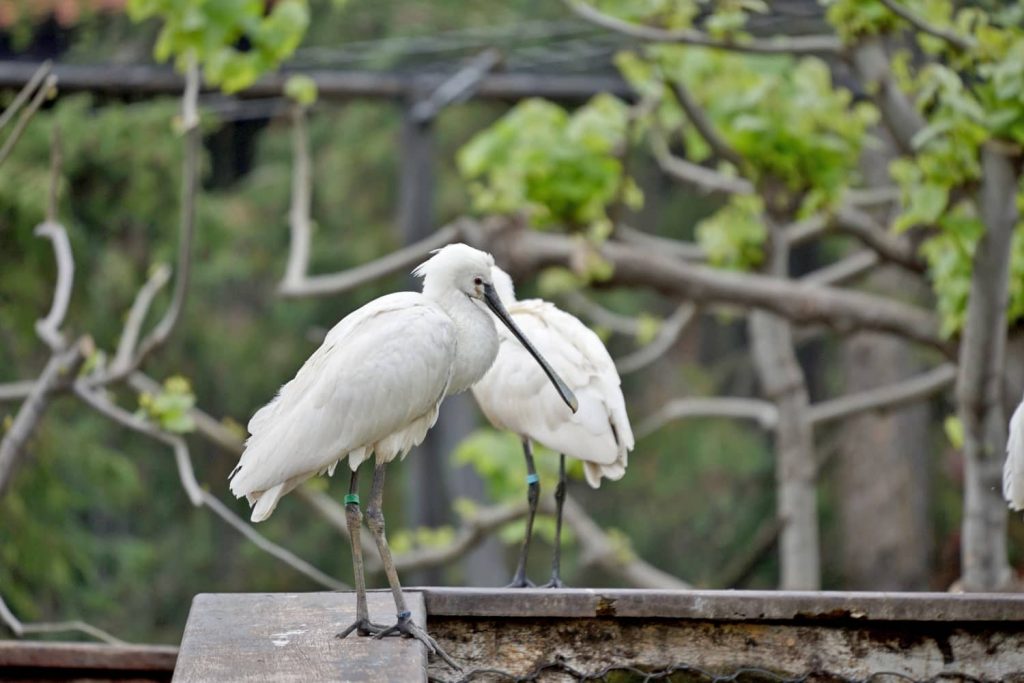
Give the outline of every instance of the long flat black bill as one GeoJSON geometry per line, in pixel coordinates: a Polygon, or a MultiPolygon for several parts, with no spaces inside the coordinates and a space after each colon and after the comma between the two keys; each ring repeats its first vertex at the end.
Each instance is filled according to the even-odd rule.
{"type": "Polygon", "coordinates": [[[484,300],[494,313],[509,329],[523,345],[539,364],[554,386],[562,399],[574,414],[578,409],[578,400],[573,392],[551,367],[518,327],[508,313],[491,284],[484,284],[484,300]]]}

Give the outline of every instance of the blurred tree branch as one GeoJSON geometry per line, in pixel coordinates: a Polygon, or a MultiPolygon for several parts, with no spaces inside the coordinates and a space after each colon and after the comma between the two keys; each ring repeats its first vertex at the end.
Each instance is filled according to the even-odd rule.
{"type": "Polygon", "coordinates": [[[977,47],[976,41],[970,37],[961,35],[952,30],[933,25],[902,4],[899,0],[879,0],[882,4],[892,12],[906,21],[919,31],[945,41],[955,48],[960,51],[968,51],[977,47]]]}
{"type": "Polygon", "coordinates": [[[15,637],[20,638],[34,634],[48,634],[70,632],[79,632],[106,643],[113,645],[124,645],[128,643],[99,628],[81,620],[75,620],[56,622],[22,622],[11,611],[0,595],[0,619],[11,631],[15,637]]]}
{"type": "Polygon", "coordinates": [[[577,15],[594,24],[631,37],[654,43],[677,43],[759,54],[834,54],[842,52],[842,44],[835,35],[806,36],[776,36],[770,39],[752,39],[742,42],[717,40],[697,30],[687,29],[672,30],[637,24],[622,20],[599,11],[584,0],[564,0],[565,4],[577,15]]]}

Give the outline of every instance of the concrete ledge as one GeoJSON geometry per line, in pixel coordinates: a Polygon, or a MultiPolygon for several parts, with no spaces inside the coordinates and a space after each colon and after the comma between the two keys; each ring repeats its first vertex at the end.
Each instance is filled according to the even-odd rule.
{"type": "Polygon", "coordinates": [[[659,618],[752,621],[842,621],[1013,622],[1024,623],[1024,594],[961,594],[939,593],[745,591],[713,590],[671,591],[625,589],[496,589],[428,587],[407,589],[423,593],[428,616],[585,618],[590,617],[659,618]]]}

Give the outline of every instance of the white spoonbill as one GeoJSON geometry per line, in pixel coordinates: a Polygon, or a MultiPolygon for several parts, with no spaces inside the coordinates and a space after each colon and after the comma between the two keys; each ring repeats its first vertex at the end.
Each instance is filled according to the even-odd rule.
{"type": "Polygon", "coordinates": [[[346,459],[352,472],[345,507],[351,541],[357,602],[356,621],[338,636],[353,632],[380,637],[399,633],[422,640],[429,650],[457,668],[439,646],[411,621],[385,535],[385,522],[381,507],[386,464],[421,442],[436,420],[443,397],[466,390],[483,376],[497,354],[499,340],[494,324],[484,305],[519,339],[553,383],[565,403],[574,411],[577,399],[522,334],[505,310],[491,282],[492,256],[462,244],[444,246],[413,272],[423,278],[422,293],[404,292],[382,296],[345,317],[328,334],[324,342],[271,402],[256,412],[247,426],[251,436],[230,481],[231,492],[250,501],[254,523],[268,518],[281,497],[315,474],[332,473],[338,462],[346,459]],[[386,628],[369,622],[361,553],[358,466],[373,454],[375,458],[373,480],[366,512],[368,526],[378,548],[398,612],[397,624],[386,628]]]}
{"type": "Polygon", "coordinates": [[[560,453],[559,482],[556,491],[556,533],[550,587],[560,587],[560,549],[561,519],[566,487],[565,455],[582,460],[587,481],[594,488],[598,488],[603,476],[616,481],[624,475],[629,452],[635,444],[620,385],[621,380],[607,351],[597,335],[572,315],[541,299],[516,301],[511,277],[495,266],[491,272],[499,298],[506,302],[511,316],[577,396],[580,408],[573,413],[561,409],[559,395],[545,387],[546,380],[513,339],[502,331],[498,355],[490,369],[471,391],[493,427],[518,434],[522,440],[527,470],[529,512],[525,536],[511,587],[527,587],[526,564],[540,490],[531,445],[532,439],[560,453]]]}
{"type": "Polygon", "coordinates": [[[1024,400],[1015,410],[1010,420],[1007,447],[1007,455],[1003,472],[1003,493],[1005,498],[1012,510],[1024,510],[1024,400]]]}

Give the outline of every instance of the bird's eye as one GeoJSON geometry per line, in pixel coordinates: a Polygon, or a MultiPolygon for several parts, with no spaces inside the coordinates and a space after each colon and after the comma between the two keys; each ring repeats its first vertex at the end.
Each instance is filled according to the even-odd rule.
{"type": "Polygon", "coordinates": [[[483,284],[483,280],[481,277],[478,277],[474,278],[474,283],[477,287],[483,284]]]}

